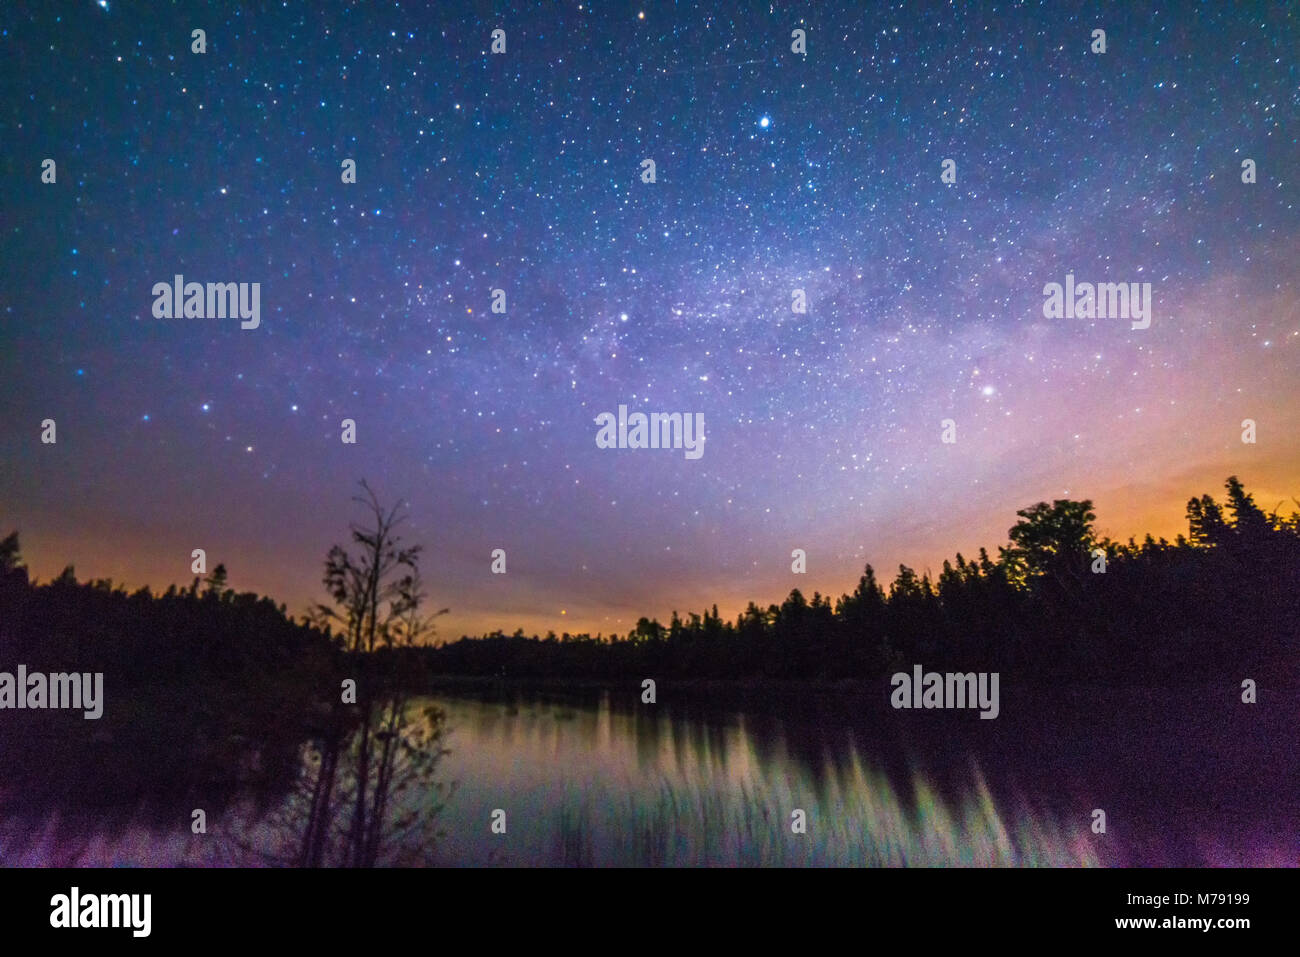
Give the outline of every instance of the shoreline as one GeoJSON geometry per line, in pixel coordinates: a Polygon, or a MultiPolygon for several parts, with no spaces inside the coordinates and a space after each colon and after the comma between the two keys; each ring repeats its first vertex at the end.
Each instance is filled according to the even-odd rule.
{"type": "MultiPolygon", "coordinates": [[[[891,689],[890,675],[871,679],[854,678],[829,680],[754,678],[678,678],[656,679],[656,695],[661,698],[665,693],[695,697],[706,694],[815,696],[823,698],[886,698],[891,689]]],[[[1067,682],[1044,678],[1008,681],[1003,673],[1003,686],[1018,696],[1039,699],[1044,697],[1072,699],[1087,696],[1154,694],[1171,695],[1206,694],[1216,706],[1240,700],[1241,688],[1228,682],[1212,685],[1201,682],[1175,684],[1134,681],[1110,683],[1093,679],[1067,682]]],[[[585,694],[612,691],[641,692],[641,678],[619,678],[500,677],[495,676],[442,674],[429,676],[425,686],[432,691],[481,690],[521,692],[585,694]]],[[[1295,698],[1300,692],[1300,685],[1259,685],[1258,693],[1295,698]]]]}

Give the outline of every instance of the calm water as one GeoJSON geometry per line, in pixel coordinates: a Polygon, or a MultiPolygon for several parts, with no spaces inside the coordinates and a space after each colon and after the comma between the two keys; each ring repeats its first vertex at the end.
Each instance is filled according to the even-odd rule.
{"type": "Polygon", "coordinates": [[[873,761],[857,742],[865,730],[837,711],[781,717],[767,709],[748,711],[702,706],[631,706],[607,694],[583,701],[442,699],[452,730],[443,770],[458,786],[444,813],[444,836],[436,858],[447,863],[565,864],[882,865],[961,863],[1099,863],[1098,856],[1084,835],[1046,819],[1005,820],[974,763],[964,762],[951,798],[901,754],[893,776],[913,785],[904,793],[883,762],[873,761]],[[495,809],[506,810],[507,834],[494,836],[488,824],[495,809]],[[805,832],[795,834],[795,811],[803,811],[805,832]]]}
{"type": "MultiPolygon", "coordinates": [[[[1063,699],[1041,691],[1033,699],[1004,690],[1001,717],[982,722],[974,712],[897,712],[855,700],[772,693],[744,702],[705,697],[643,706],[634,691],[573,697],[519,693],[428,698],[445,712],[447,732],[436,778],[452,788],[438,819],[442,837],[401,848],[405,860],[429,865],[1117,865],[1297,865],[1300,861],[1300,779],[1295,744],[1300,715],[1294,694],[1248,708],[1220,691],[1076,693],[1063,699]],[[1092,833],[1093,809],[1106,811],[1106,834],[1092,833]],[[495,811],[504,811],[505,834],[491,831],[495,811]],[[802,812],[805,833],[794,833],[795,812],[802,812]]],[[[157,817],[112,828],[100,817],[46,809],[42,819],[9,813],[0,840],[4,863],[203,864],[258,863],[262,853],[293,843],[275,814],[238,802],[211,818],[207,835],[189,835],[189,809],[177,810],[174,824],[160,827],[157,817]]],[[[406,793],[405,808],[422,809],[434,803],[429,793],[406,793]]]]}

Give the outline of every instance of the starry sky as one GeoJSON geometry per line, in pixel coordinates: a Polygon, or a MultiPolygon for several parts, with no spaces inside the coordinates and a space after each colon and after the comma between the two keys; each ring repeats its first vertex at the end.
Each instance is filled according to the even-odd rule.
{"type": "Polygon", "coordinates": [[[887,581],[901,561],[937,573],[943,558],[1005,543],[1016,509],[1059,496],[1093,499],[1100,531],[1117,538],[1184,531],[1183,504],[1237,473],[1266,509],[1300,493],[1300,145],[1300,11],[1288,4],[588,4],[136,4],[111,1],[6,5],[0,21],[0,533],[17,527],[31,571],[46,579],[73,562],[80,577],[111,577],[132,587],[189,582],[193,547],[228,566],[232,587],[270,594],[298,613],[325,596],[319,580],[327,547],[345,539],[358,479],[410,504],[407,537],[427,545],[423,568],[445,637],[491,630],[628,631],[639,616],[779,602],[792,587],[840,595],[870,561],[887,581]],[[260,282],[261,328],[241,331],[238,319],[154,319],[152,285],[179,274],[198,282],[260,282]],[[1044,319],[1044,284],[1077,280],[1152,283],[1152,327],[1136,332],[1125,319],[1044,319]],[[629,409],[704,414],[706,451],[597,449],[595,416],[629,409]],[[807,549],[808,574],[791,574],[791,549],[807,549]],[[490,574],[491,549],[507,550],[507,574],[490,574]],[[40,443],[42,419],[57,420],[57,444],[40,443]],[[492,288],[506,290],[507,314],[490,311],[492,288]],[[1241,443],[1242,419],[1257,421],[1257,444],[1241,443]],[[341,419],[356,420],[357,444],[341,442],[341,419]],[[790,52],[793,29],[806,30],[807,55],[790,52]],[[489,53],[494,28],[506,30],[506,54],[489,53]],[[45,157],[57,160],[57,183],[40,182],[45,157]],[[206,30],[207,53],[191,53],[192,29],[206,30]],[[1089,52],[1094,28],[1106,30],[1106,53],[1089,52]],[[792,312],[792,289],[806,290],[808,313],[792,312]],[[346,158],[356,160],[357,183],[340,182],[346,158]],[[1245,158],[1257,163],[1257,183],[1240,181],[1245,158]],[[956,422],[956,443],[940,442],[945,418],[956,422]],[[640,180],[645,158],[656,161],[656,183],[640,180]],[[939,179],[947,158],[956,161],[956,184],[939,179]]]}

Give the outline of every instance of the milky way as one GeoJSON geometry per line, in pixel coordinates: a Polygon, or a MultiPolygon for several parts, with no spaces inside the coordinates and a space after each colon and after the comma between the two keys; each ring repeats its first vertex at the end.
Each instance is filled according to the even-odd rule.
{"type": "Polygon", "coordinates": [[[268,593],[299,611],[317,598],[324,551],[345,536],[358,479],[411,504],[407,535],[429,547],[423,567],[447,634],[497,629],[627,631],[639,616],[780,600],[791,587],[839,594],[870,560],[887,581],[900,561],[935,571],[945,556],[1003,543],[1016,509],[1053,497],[1093,498],[1102,532],[1116,537],[1181,531],[1183,503],[1237,473],[1266,508],[1300,490],[1297,128],[1300,36],[1295,8],[1041,6],[796,6],[540,5],[489,17],[416,3],[257,12],[89,3],[7,6],[3,26],[3,281],[0,285],[0,524],[19,528],[30,566],[45,578],[74,561],[79,575],[155,586],[188,581],[193,547],[228,565],[233,587],[268,593]],[[646,412],[703,413],[708,444],[698,460],[670,450],[597,448],[595,417],[620,405],[646,412]],[[260,282],[261,326],[245,331],[237,319],[154,318],[150,288],[179,274],[199,282],[260,282]],[[1044,286],[1067,276],[1152,285],[1152,321],[1043,317],[1044,286]],[[808,574],[791,574],[792,549],[808,550],[808,574]],[[508,574],[490,573],[492,549],[506,549],[508,574]],[[57,421],[57,444],[39,441],[45,418],[57,421]],[[342,419],[356,421],[356,445],[340,441],[342,419]],[[1245,418],[1257,421],[1257,444],[1240,441],[1245,418]],[[190,52],[193,29],[206,31],[207,53],[190,52]],[[45,157],[57,161],[56,183],[40,181],[45,157]],[[807,54],[791,52],[793,30],[805,30],[807,54]],[[505,30],[506,53],[489,52],[496,28],[505,30]],[[492,289],[505,290],[506,313],[492,312],[492,289]],[[342,182],[343,160],[356,161],[356,184],[342,182]],[[1242,183],[1243,160],[1255,161],[1257,182],[1242,183]]]}

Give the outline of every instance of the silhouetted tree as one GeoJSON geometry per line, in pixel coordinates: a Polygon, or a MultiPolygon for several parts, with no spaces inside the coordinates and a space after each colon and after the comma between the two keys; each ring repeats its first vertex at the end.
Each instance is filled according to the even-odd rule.
{"type": "Polygon", "coordinates": [[[1241,541],[1250,545],[1257,545],[1265,541],[1273,530],[1271,521],[1256,504],[1251,494],[1247,493],[1236,476],[1230,476],[1225,483],[1228,495],[1228,509],[1232,515],[1234,531],[1241,541]]]}
{"type": "Polygon", "coordinates": [[[1013,580],[1022,581],[1042,576],[1079,578],[1088,563],[1088,554],[1096,542],[1092,524],[1096,519],[1091,501],[1056,500],[1049,506],[1045,501],[1017,512],[1021,520],[1007,532],[1013,547],[1001,549],[1003,562],[1011,572],[1013,580]]]}
{"type": "MultiPolygon", "coordinates": [[[[305,867],[324,864],[336,815],[336,791],[343,750],[350,747],[352,769],[349,784],[351,808],[343,842],[342,863],[356,868],[376,865],[394,784],[395,763],[400,753],[409,760],[412,773],[429,774],[440,753],[441,713],[432,708],[426,712],[423,732],[415,728],[407,713],[407,698],[398,675],[373,666],[377,660],[394,665],[393,649],[416,646],[432,634],[432,616],[421,615],[425,597],[420,582],[418,565],[421,546],[404,546],[397,530],[404,519],[402,503],[386,509],[368,484],[362,481],[363,494],[353,498],[369,512],[371,525],[351,525],[353,551],[336,544],[327,555],[323,580],[334,605],[317,605],[314,616],[317,622],[339,624],[344,635],[344,649],[357,671],[359,724],[347,734],[343,733],[349,706],[338,702],[330,732],[324,737],[318,769],[315,774],[299,860],[305,867]]],[[[412,822],[409,818],[395,822],[398,827],[412,822]]]]}
{"type": "Polygon", "coordinates": [[[221,600],[226,593],[228,573],[225,565],[219,562],[205,580],[207,588],[204,594],[221,600]]]}
{"type": "Polygon", "coordinates": [[[0,575],[6,575],[17,570],[23,566],[19,541],[18,531],[13,531],[0,542],[0,575]]]}

